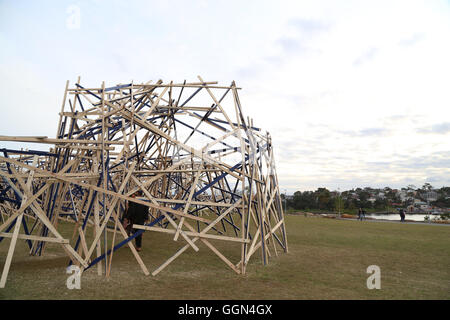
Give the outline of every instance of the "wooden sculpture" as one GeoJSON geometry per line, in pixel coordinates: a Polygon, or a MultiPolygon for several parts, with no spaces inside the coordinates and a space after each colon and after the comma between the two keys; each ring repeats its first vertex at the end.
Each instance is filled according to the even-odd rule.
{"type": "Polygon", "coordinates": [[[42,255],[47,242],[59,243],[67,254],[71,264],[79,265],[83,272],[95,265],[99,274],[109,275],[114,252],[125,245],[129,247],[144,274],[150,274],[132,240],[142,232],[160,232],[171,234],[171,240],[183,242],[183,246],[151,274],[157,274],[184,252],[199,251],[198,243],[202,242],[227,265],[238,274],[244,274],[250,258],[259,250],[264,265],[277,248],[287,253],[288,248],[283,211],[276,172],[272,142],[270,135],[253,126],[252,121],[244,116],[234,80],[230,86],[220,86],[215,82],[205,82],[200,76],[198,82],[168,83],[159,82],[140,84],[123,84],[112,87],[86,88],[81,85],[80,78],[72,89],[67,81],[57,129],[56,138],[0,136],[0,141],[15,141],[52,145],[48,152],[41,151],[0,149],[1,201],[0,240],[11,238],[0,282],[0,288],[5,286],[17,240],[27,241],[31,255],[42,255]],[[127,201],[143,204],[149,209],[147,224],[132,226],[139,231],[129,236],[121,222],[127,201]],[[212,244],[213,240],[240,243],[240,261],[232,262],[212,244]],[[64,238],[58,231],[58,222],[62,219],[74,222],[74,240],[64,238]],[[95,230],[95,236],[90,241],[86,236],[87,225],[95,230]],[[144,195],[139,198],[130,197],[139,189],[144,195]]]}

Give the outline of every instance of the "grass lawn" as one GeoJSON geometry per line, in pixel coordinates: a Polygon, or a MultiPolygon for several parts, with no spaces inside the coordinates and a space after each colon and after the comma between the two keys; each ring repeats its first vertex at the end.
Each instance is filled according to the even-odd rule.
{"type": "MultiPolygon", "coordinates": [[[[196,253],[190,248],[159,274],[155,277],[144,275],[127,247],[123,247],[114,253],[111,277],[108,281],[104,276],[98,276],[95,268],[87,270],[81,278],[81,290],[70,290],[66,288],[66,280],[68,276],[65,272],[68,260],[62,248],[54,244],[49,244],[44,257],[29,257],[25,241],[19,239],[5,289],[0,289],[0,299],[253,299],[446,299],[450,299],[450,226],[351,221],[286,215],[289,253],[279,252],[278,257],[273,257],[267,266],[262,265],[259,254],[255,254],[248,267],[245,275],[237,275],[203,244],[197,241],[200,251],[196,253]],[[367,290],[366,281],[369,276],[366,272],[368,265],[378,265],[381,270],[381,290],[367,290]]],[[[149,271],[153,271],[185,244],[181,237],[177,242],[172,241],[173,236],[146,231],[141,256],[149,271]]],[[[240,258],[240,244],[230,245],[220,241],[211,241],[223,254],[236,264],[240,258]]],[[[10,240],[5,238],[0,244],[0,268],[3,268],[10,240]]],[[[70,238],[70,230],[68,225],[66,235],[70,238]]]]}

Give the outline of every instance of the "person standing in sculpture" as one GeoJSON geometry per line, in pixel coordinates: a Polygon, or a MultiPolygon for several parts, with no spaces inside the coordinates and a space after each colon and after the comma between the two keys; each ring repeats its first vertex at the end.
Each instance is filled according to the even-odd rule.
{"type": "MultiPolygon", "coordinates": [[[[132,228],[132,225],[135,224],[144,225],[148,217],[148,207],[144,205],[130,201],[128,201],[123,218],[123,226],[127,231],[128,235],[130,236],[140,230],[132,228]]],[[[142,233],[135,237],[136,249],[137,251],[141,251],[142,245],[142,233]]],[[[138,191],[131,196],[132,198],[141,197],[143,192],[138,191]]]]}

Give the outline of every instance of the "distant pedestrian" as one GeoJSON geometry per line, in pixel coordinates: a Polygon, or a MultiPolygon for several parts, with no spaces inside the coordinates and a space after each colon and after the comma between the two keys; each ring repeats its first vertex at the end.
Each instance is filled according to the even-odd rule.
{"type": "Polygon", "coordinates": [[[363,208],[362,213],[362,219],[360,220],[365,220],[366,212],[363,208]]]}
{"type": "Polygon", "coordinates": [[[403,209],[400,209],[399,214],[400,214],[401,222],[404,222],[405,220],[405,213],[403,209]]]}
{"type": "Polygon", "coordinates": [[[362,222],[363,217],[363,213],[364,215],[363,210],[362,208],[359,208],[358,213],[358,220],[361,220],[362,222]]]}

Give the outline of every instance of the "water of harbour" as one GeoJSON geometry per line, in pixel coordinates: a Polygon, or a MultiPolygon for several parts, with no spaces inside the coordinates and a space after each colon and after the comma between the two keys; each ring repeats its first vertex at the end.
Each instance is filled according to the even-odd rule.
{"type": "MultiPolygon", "coordinates": [[[[400,221],[400,215],[396,213],[389,214],[383,213],[385,214],[366,214],[366,217],[376,219],[391,220],[396,221],[400,221]]],[[[405,220],[418,221],[423,222],[425,221],[425,217],[431,217],[431,219],[439,218],[439,215],[416,214],[410,214],[406,213],[405,220]]]]}

